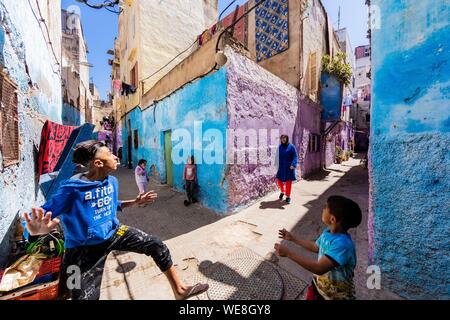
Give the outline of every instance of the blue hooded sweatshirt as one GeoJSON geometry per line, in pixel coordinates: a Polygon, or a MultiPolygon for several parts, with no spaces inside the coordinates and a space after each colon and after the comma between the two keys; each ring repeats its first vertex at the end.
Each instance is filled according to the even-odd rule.
{"type": "Polygon", "coordinates": [[[73,248],[81,246],[95,245],[104,242],[113,236],[119,226],[119,222],[116,215],[121,203],[118,199],[118,182],[115,177],[109,176],[102,181],[93,181],[81,180],[82,174],[78,174],[62,184],[55,195],[46,203],[41,207],[46,211],[52,211],[52,219],[59,216],[64,227],[65,243],[65,248],[73,248]]]}
{"type": "Polygon", "coordinates": [[[286,146],[281,144],[278,148],[277,156],[278,165],[278,169],[276,177],[282,182],[291,181],[296,181],[296,174],[295,169],[291,171],[290,167],[292,166],[296,169],[298,162],[298,156],[296,148],[293,144],[288,143],[286,146]]]}

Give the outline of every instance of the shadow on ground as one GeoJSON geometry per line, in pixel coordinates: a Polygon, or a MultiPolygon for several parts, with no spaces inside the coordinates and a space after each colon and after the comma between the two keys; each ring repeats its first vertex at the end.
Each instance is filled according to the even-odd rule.
{"type": "MultiPolygon", "coordinates": [[[[193,204],[188,207],[184,206],[185,195],[173,190],[171,187],[151,181],[149,186],[150,190],[155,190],[158,194],[158,198],[156,202],[145,207],[127,208],[122,213],[118,213],[118,217],[121,223],[137,228],[149,234],[157,235],[164,241],[192,231],[209,224],[216,222],[224,217],[203,206],[199,203],[193,204]]],[[[126,168],[120,168],[115,174],[119,181],[119,196],[121,200],[128,200],[136,198],[138,191],[135,181],[134,175],[134,171],[126,168]]]]}
{"type": "Polygon", "coordinates": [[[288,205],[286,201],[282,200],[275,200],[273,201],[264,201],[260,202],[260,209],[276,209],[285,210],[285,206],[287,206],[288,205]]]}
{"type": "MultiPolygon", "coordinates": [[[[355,243],[357,251],[357,265],[354,280],[356,288],[356,295],[357,299],[396,299],[400,298],[389,292],[381,290],[368,290],[366,283],[368,276],[366,272],[368,264],[368,233],[367,229],[368,209],[368,195],[369,191],[368,182],[368,171],[360,166],[348,163],[343,163],[342,166],[352,167],[347,171],[332,169],[327,169],[311,177],[309,180],[318,181],[322,180],[331,175],[345,173],[334,184],[313,200],[308,202],[304,205],[308,210],[304,216],[300,219],[290,231],[301,238],[311,240],[316,240],[326,227],[321,220],[322,211],[328,197],[332,195],[342,195],[352,199],[360,205],[363,214],[363,218],[359,227],[350,231],[352,238],[355,243]]],[[[220,263],[216,264],[222,268],[222,273],[208,272],[201,272],[212,281],[223,283],[224,286],[233,286],[235,291],[230,297],[237,299],[245,298],[249,291],[247,278],[242,278],[239,270],[232,269],[220,263]]],[[[289,260],[284,258],[280,258],[278,265],[284,269],[290,271],[295,271],[295,276],[305,280],[312,278],[312,274],[289,260]]],[[[300,255],[313,259],[317,259],[317,255],[306,251],[302,248],[296,247],[291,243],[285,243],[291,248],[300,255]]],[[[268,208],[283,209],[282,202],[277,200],[276,201],[260,202],[260,209],[268,208]]],[[[261,271],[263,262],[255,269],[254,273],[257,274],[261,271]]],[[[361,159],[362,155],[358,155],[357,159],[361,159]]]]}
{"type": "MultiPolygon", "coordinates": [[[[359,165],[354,166],[343,163],[342,166],[351,167],[340,179],[317,198],[305,204],[308,211],[297,223],[290,231],[298,237],[309,240],[315,241],[325,229],[325,225],[321,222],[322,211],[326,203],[327,198],[332,195],[341,195],[350,198],[359,204],[362,212],[362,222],[358,227],[349,231],[350,234],[356,246],[357,254],[357,263],[354,280],[356,288],[356,295],[357,299],[381,299],[386,298],[395,299],[399,298],[391,293],[379,290],[368,290],[366,283],[368,276],[366,272],[368,265],[368,202],[369,194],[368,171],[359,165]]],[[[289,243],[285,243],[291,248],[301,255],[315,259],[316,255],[307,251],[302,248],[296,247],[289,243]]],[[[354,159],[362,159],[365,155],[357,154],[354,159]]],[[[306,271],[302,270],[303,275],[311,277],[312,275],[306,271]]],[[[323,177],[323,173],[313,178],[314,181],[319,177],[323,177]]],[[[334,171],[343,172],[339,170],[327,169],[330,173],[334,171]]]]}

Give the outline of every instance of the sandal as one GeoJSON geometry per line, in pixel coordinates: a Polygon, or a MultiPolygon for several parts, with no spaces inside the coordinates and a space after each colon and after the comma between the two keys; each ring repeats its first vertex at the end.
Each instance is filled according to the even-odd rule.
{"type": "Polygon", "coordinates": [[[196,296],[205,292],[209,289],[209,285],[207,284],[198,283],[191,287],[191,288],[186,294],[183,298],[183,300],[196,296]]]}

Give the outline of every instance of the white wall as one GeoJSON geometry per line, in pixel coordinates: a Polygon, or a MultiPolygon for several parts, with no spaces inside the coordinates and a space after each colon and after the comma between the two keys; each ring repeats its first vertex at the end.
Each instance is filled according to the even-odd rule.
{"type": "MultiPolygon", "coordinates": [[[[140,67],[142,78],[146,77],[164,65],[180,52],[187,48],[204,30],[212,26],[216,21],[218,15],[217,10],[217,0],[191,0],[187,1],[173,0],[167,0],[163,1],[140,1],[140,7],[139,14],[141,41],[142,49],[140,59],[140,67]]],[[[148,90],[169,71],[181,61],[190,53],[188,52],[181,56],[165,69],[152,78],[145,82],[145,87],[148,90]]]]}
{"type": "Polygon", "coordinates": [[[356,59],[355,84],[356,88],[370,84],[371,84],[371,79],[367,78],[367,74],[370,70],[371,65],[370,58],[371,57],[362,57],[364,58],[356,59]]]}

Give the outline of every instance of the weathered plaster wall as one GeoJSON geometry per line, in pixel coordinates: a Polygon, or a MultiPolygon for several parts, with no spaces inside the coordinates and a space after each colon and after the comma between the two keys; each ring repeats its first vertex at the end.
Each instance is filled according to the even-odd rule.
{"type": "MultiPolygon", "coordinates": [[[[203,131],[214,129],[222,135],[219,143],[224,159],[223,163],[210,165],[204,164],[199,165],[200,200],[209,207],[220,213],[234,211],[265,195],[276,187],[274,159],[280,134],[284,133],[289,135],[300,154],[298,177],[308,175],[321,168],[322,161],[320,152],[309,154],[308,143],[310,134],[320,134],[320,106],[307,98],[301,97],[298,90],[258,65],[250,59],[236,52],[228,45],[225,51],[228,58],[227,64],[217,72],[182,88],[171,95],[143,110],[137,108],[126,115],[123,120],[123,161],[128,163],[128,135],[137,129],[139,133],[139,149],[134,149],[134,134],[132,134],[132,160],[134,167],[140,158],[147,159],[149,168],[154,165],[161,181],[166,182],[166,172],[164,156],[164,131],[171,130],[173,136],[176,129],[187,129],[193,136],[194,132],[194,121],[202,121],[203,131]],[[250,139],[253,132],[256,141],[239,143],[237,139],[250,139]],[[256,152],[255,162],[249,162],[249,156],[252,151],[256,152]],[[238,157],[243,155],[246,159],[243,164],[238,162],[238,157]],[[262,129],[262,135],[257,137],[262,129]]],[[[181,179],[183,164],[173,167],[174,187],[181,191],[181,179]]],[[[203,148],[209,144],[204,141],[203,148]]]]}
{"type": "Polygon", "coordinates": [[[336,153],[336,137],[335,135],[331,135],[328,139],[330,140],[325,140],[325,147],[324,158],[325,167],[328,167],[335,163],[336,153]]]}
{"type": "Polygon", "coordinates": [[[93,98],[90,89],[90,82],[89,71],[90,67],[86,64],[88,60],[87,46],[83,31],[81,20],[79,15],[75,13],[69,13],[65,10],[62,10],[62,21],[63,29],[62,33],[63,53],[63,65],[64,69],[68,69],[63,74],[65,84],[64,95],[67,96],[66,102],[73,100],[89,123],[93,123],[92,116],[93,98]],[[70,75],[67,71],[75,73],[70,75]]]}
{"type": "MultiPolygon", "coordinates": [[[[262,164],[261,159],[257,158],[258,163],[251,163],[247,160],[244,164],[229,164],[227,175],[229,186],[229,206],[231,210],[236,210],[241,206],[249,204],[251,201],[259,198],[275,188],[275,179],[276,169],[274,163],[274,156],[279,143],[279,136],[284,133],[289,135],[291,140],[298,109],[298,91],[251,60],[240,55],[227,48],[226,53],[228,60],[227,66],[228,98],[227,105],[229,116],[229,128],[233,130],[251,131],[257,132],[261,129],[266,130],[265,138],[267,142],[267,148],[262,140],[260,153],[265,152],[270,149],[271,161],[267,164],[262,164]],[[272,139],[271,130],[276,130],[272,139]]],[[[227,153],[248,152],[257,147],[248,142],[245,147],[237,145],[237,141],[229,139],[227,143],[227,153]]]]}
{"type": "MultiPolygon", "coordinates": [[[[39,2],[42,14],[47,23],[56,55],[56,60],[51,52],[46,36],[42,32],[38,22],[34,16],[28,1],[2,0],[0,4],[0,39],[3,39],[0,54],[0,62],[4,67],[4,71],[18,87],[18,99],[20,146],[20,163],[4,168],[0,157],[0,264],[4,263],[10,249],[9,236],[14,227],[13,222],[18,213],[23,211],[43,202],[43,197],[35,180],[34,171],[42,126],[46,118],[61,123],[61,82],[56,61],[61,55],[60,41],[61,33],[61,25],[60,10],[49,10],[44,2],[39,2]]],[[[54,0],[51,4],[59,8],[60,0],[54,0]]],[[[31,1],[32,8],[37,12],[36,2],[31,1]]]]}
{"type": "Polygon", "coordinates": [[[146,107],[174,92],[187,83],[198,76],[205,74],[213,68],[215,64],[215,47],[220,33],[216,33],[211,39],[211,40],[204,44],[194,52],[174,67],[163,77],[157,82],[153,86],[150,90],[148,90],[142,98],[142,105],[146,107]]]}
{"type": "Polygon", "coordinates": [[[139,133],[139,148],[135,150],[133,141],[133,166],[137,165],[137,161],[142,158],[147,160],[149,169],[154,164],[161,181],[166,182],[166,171],[164,155],[164,131],[172,130],[172,137],[173,151],[183,159],[183,163],[173,163],[173,176],[174,188],[183,192],[182,181],[182,174],[184,166],[184,162],[189,154],[178,153],[176,149],[179,144],[188,142],[189,148],[196,157],[199,187],[199,199],[202,204],[220,213],[227,213],[227,182],[225,178],[225,152],[220,156],[221,162],[209,164],[204,157],[207,152],[206,148],[211,145],[211,140],[206,136],[209,129],[213,129],[224,141],[217,140],[219,151],[225,151],[226,131],[228,118],[226,104],[227,94],[226,69],[223,68],[212,74],[184,87],[170,96],[142,111],[138,107],[124,117],[123,128],[123,149],[124,161],[127,163],[128,129],[128,119],[131,119],[131,131],[137,129],[139,133]],[[175,138],[177,128],[189,133],[192,139],[180,141],[175,138]],[[194,127],[195,122],[201,124],[202,132],[194,127]],[[199,142],[199,146],[194,146],[195,141],[199,142]],[[203,161],[200,163],[203,151],[203,161]]]}
{"type": "Polygon", "coordinates": [[[232,158],[235,163],[229,164],[227,174],[229,197],[229,206],[231,211],[237,210],[242,207],[263,196],[276,188],[275,180],[276,170],[274,163],[276,150],[279,144],[279,135],[287,133],[300,154],[300,166],[299,173],[308,174],[319,168],[321,163],[320,154],[308,154],[307,150],[309,134],[313,133],[320,134],[320,108],[311,101],[300,97],[298,90],[250,60],[227,47],[226,54],[228,58],[227,68],[228,96],[227,105],[229,117],[229,129],[233,129],[238,137],[241,129],[241,139],[243,134],[257,133],[261,130],[266,130],[262,137],[258,137],[256,146],[249,141],[246,145],[239,145],[237,140],[229,139],[227,143],[227,153],[235,154],[232,158]],[[248,160],[252,151],[255,147],[259,147],[257,163],[252,163],[248,160]],[[237,155],[247,152],[246,164],[238,163],[237,155]],[[263,154],[268,154],[270,161],[264,163],[263,154]]]}
{"type": "MultiPolygon", "coordinates": [[[[288,0],[289,12],[289,48],[285,51],[278,54],[269,59],[261,61],[259,64],[263,67],[293,86],[299,89],[300,73],[301,75],[300,64],[300,41],[301,37],[300,20],[298,17],[301,11],[301,0],[288,0]]],[[[253,57],[256,57],[256,28],[255,11],[252,11],[248,16],[248,47],[253,57]]],[[[249,9],[255,5],[255,0],[251,0],[248,3],[249,9]]]]}
{"type": "MultiPolygon", "coordinates": [[[[36,14],[39,12],[35,2],[31,0],[31,7],[28,1],[3,0],[1,17],[3,30],[5,33],[5,26],[11,29],[12,33],[6,36],[7,42],[3,52],[6,67],[12,78],[18,81],[24,93],[28,88],[28,79],[31,78],[33,82],[33,89],[30,95],[34,102],[31,107],[35,108],[39,113],[47,115],[52,121],[61,122],[61,94],[55,95],[56,91],[61,93],[61,83],[58,64],[61,56],[61,23],[60,12],[49,11],[45,2],[39,2],[40,7],[43,17],[47,22],[56,58],[52,54],[46,33],[44,34],[38,22],[33,14],[32,7],[36,14]],[[20,65],[7,64],[6,62],[15,63],[20,65]],[[11,44],[9,39],[13,39],[11,44]]],[[[60,7],[60,0],[54,2],[55,7],[60,7]]]]}
{"type": "Polygon", "coordinates": [[[293,140],[299,152],[299,162],[302,177],[307,177],[321,169],[322,165],[322,149],[318,152],[310,152],[308,149],[309,139],[310,135],[314,134],[320,136],[321,132],[321,107],[316,103],[307,97],[301,97],[299,100],[299,109],[296,122],[293,136],[293,140]]]}
{"type": "Polygon", "coordinates": [[[381,28],[372,30],[373,91],[373,106],[370,154],[371,210],[369,222],[370,256],[374,263],[381,267],[383,286],[407,298],[422,298],[449,299],[450,257],[448,212],[450,205],[450,153],[448,147],[450,143],[450,46],[448,39],[450,28],[448,21],[450,9],[446,0],[400,1],[373,0],[372,5],[377,6],[381,14],[379,24],[381,28]]]}
{"type": "MultiPolygon", "coordinates": [[[[218,14],[217,10],[218,0],[191,0],[187,1],[171,0],[165,0],[164,2],[156,1],[140,1],[139,15],[145,19],[140,18],[139,27],[141,31],[141,49],[143,54],[141,55],[140,62],[143,78],[153,73],[164,65],[180,52],[185,50],[204,30],[212,26],[216,21],[218,14]]],[[[145,91],[149,89],[170,70],[190,54],[188,52],[175,60],[172,64],[150,79],[145,82],[145,91]]]]}
{"type": "MultiPolygon", "coordinates": [[[[142,80],[144,74],[149,75],[148,71],[141,65],[142,49],[142,37],[153,31],[141,30],[141,9],[142,1],[136,1],[132,0],[127,2],[131,5],[125,5],[123,11],[119,16],[119,31],[117,43],[120,49],[120,77],[115,78],[114,80],[120,80],[129,84],[131,84],[131,71],[138,61],[138,78],[142,80]]],[[[120,96],[121,103],[124,108],[123,113],[131,110],[140,104],[141,86],[138,86],[136,93],[126,96],[120,96]]],[[[145,5],[149,3],[149,1],[144,1],[145,5]]]]}
{"type": "Polygon", "coordinates": [[[74,126],[78,126],[86,122],[83,114],[81,114],[79,110],[71,105],[67,103],[63,103],[62,106],[62,124],[67,125],[74,126]]]}

